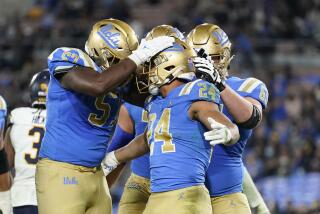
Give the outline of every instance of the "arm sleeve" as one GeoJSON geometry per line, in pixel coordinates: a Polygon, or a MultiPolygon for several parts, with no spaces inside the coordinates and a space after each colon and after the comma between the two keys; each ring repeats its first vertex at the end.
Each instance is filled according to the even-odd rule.
{"type": "Polygon", "coordinates": [[[107,152],[110,152],[122,147],[126,145],[133,139],[134,139],[135,136],[132,132],[132,134],[125,131],[118,125],[117,125],[113,136],[107,150],[107,152]]]}

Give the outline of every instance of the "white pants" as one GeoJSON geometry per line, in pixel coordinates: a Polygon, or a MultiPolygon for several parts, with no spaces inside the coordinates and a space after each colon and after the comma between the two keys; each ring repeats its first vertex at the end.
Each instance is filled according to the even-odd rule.
{"type": "Polygon", "coordinates": [[[3,214],[12,214],[11,196],[10,190],[9,191],[1,192],[0,193],[0,210],[1,210],[3,214]]]}

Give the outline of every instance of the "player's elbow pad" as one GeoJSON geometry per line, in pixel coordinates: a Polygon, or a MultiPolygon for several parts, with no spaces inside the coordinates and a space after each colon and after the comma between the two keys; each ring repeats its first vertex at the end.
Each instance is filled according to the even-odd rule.
{"type": "Polygon", "coordinates": [[[253,104],[253,109],[251,117],[246,121],[241,123],[237,123],[238,126],[242,128],[248,129],[252,129],[256,127],[258,125],[262,118],[262,115],[259,109],[254,105],[253,104]]]}

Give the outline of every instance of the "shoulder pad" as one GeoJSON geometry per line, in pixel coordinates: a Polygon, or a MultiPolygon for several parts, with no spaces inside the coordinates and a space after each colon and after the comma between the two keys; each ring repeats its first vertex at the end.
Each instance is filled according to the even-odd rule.
{"type": "Polygon", "coordinates": [[[248,78],[246,79],[242,79],[236,90],[238,91],[240,95],[247,97],[251,97],[254,99],[258,100],[261,104],[263,108],[266,108],[268,100],[268,96],[269,96],[267,88],[265,84],[261,81],[255,78],[248,78]]]}
{"type": "Polygon", "coordinates": [[[199,79],[196,80],[188,83],[180,90],[179,96],[185,96],[186,101],[187,100],[195,100],[193,101],[201,100],[211,102],[215,102],[213,103],[219,104],[220,100],[220,94],[218,89],[212,84],[206,81],[199,79]]]}
{"type": "Polygon", "coordinates": [[[100,69],[93,61],[88,55],[81,50],[76,48],[61,47],[56,49],[49,55],[48,60],[48,64],[49,72],[52,74],[57,71],[62,70],[67,70],[71,68],[76,65],[81,66],[93,68],[95,70],[99,72],[101,71],[100,69]]]}
{"type": "Polygon", "coordinates": [[[35,109],[27,107],[20,107],[11,111],[10,114],[9,119],[11,124],[32,124],[33,113],[35,109]]]}

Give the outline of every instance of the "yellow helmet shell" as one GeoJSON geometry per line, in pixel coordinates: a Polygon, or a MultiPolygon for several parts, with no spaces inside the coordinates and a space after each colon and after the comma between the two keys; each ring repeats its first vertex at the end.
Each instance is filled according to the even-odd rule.
{"type": "Polygon", "coordinates": [[[195,70],[193,66],[192,59],[196,56],[196,52],[183,41],[175,37],[175,41],[172,47],[170,47],[162,51],[154,57],[151,60],[146,66],[142,73],[137,76],[138,89],[142,93],[149,89],[150,86],[154,86],[159,88],[163,85],[169,83],[176,78],[183,79],[188,81],[192,81],[195,77],[195,70]],[[138,84],[142,82],[144,84],[138,84]]]}
{"type": "Polygon", "coordinates": [[[138,40],[137,36],[131,27],[126,23],[122,21],[115,19],[104,19],[94,24],[87,41],[85,47],[86,51],[94,60],[99,66],[108,66],[121,60],[125,58],[131,54],[138,46],[138,40]]]}
{"type": "Polygon", "coordinates": [[[215,64],[219,69],[223,77],[225,77],[229,65],[232,58],[230,54],[231,54],[231,43],[228,38],[227,34],[218,26],[213,24],[206,23],[197,26],[187,35],[186,41],[190,46],[196,50],[200,50],[202,48],[211,56],[220,56],[220,61],[215,64]]]}
{"type": "Polygon", "coordinates": [[[149,32],[148,32],[145,38],[148,40],[161,36],[171,36],[179,39],[183,41],[185,40],[183,33],[178,30],[179,29],[172,27],[174,26],[168,25],[160,25],[155,27],[149,32]]]}

